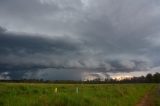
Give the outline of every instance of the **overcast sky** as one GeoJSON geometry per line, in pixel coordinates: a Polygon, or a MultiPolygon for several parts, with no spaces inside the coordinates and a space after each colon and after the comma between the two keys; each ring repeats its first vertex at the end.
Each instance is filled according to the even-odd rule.
{"type": "Polygon", "coordinates": [[[149,73],[160,72],[160,0],[0,0],[0,79],[5,79],[40,78],[52,80],[78,80],[85,79],[88,77],[97,77],[104,78],[109,76],[124,75],[137,76],[149,73]]]}

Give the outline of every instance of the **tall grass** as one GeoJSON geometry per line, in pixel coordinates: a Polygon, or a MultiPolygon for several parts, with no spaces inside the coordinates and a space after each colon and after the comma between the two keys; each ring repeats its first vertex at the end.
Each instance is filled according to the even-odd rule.
{"type": "Polygon", "coordinates": [[[149,95],[151,99],[151,101],[152,101],[154,106],[160,106],[160,85],[158,86],[156,86],[155,89],[152,89],[149,95]]]}
{"type": "Polygon", "coordinates": [[[155,86],[157,86],[154,84],[83,84],[53,84],[26,84],[6,83],[0,83],[0,106],[134,106],[143,95],[148,91],[155,86]],[[55,88],[57,88],[59,92],[55,93],[55,92],[55,88]],[[77,94],[76,90],[78,86],[78,88],[79,92],[77,94]]]}

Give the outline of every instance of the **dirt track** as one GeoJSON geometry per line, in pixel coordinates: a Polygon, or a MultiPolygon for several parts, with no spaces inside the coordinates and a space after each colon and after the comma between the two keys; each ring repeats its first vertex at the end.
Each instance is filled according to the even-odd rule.
{"type": "Polygon", "coordinates": [[[149,94],[146,94],[136,106],[153,106],[152,101],[150,99],[149,94]]]}
{"type": "MultiPolygon", "coordinates": [[[[154,106],[154,104],[150,93],[147,93],[140,101],[136,106],[154,106]]],[[[157,94],[159,94],[160,96],[160,84],[157,90],[157,94]]]]}

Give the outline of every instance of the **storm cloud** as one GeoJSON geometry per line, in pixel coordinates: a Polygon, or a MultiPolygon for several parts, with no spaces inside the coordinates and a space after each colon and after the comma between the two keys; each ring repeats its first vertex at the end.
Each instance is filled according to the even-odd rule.
{"type": "Polygon", "coordinates": [[[122,72],[122,73],[145,72],[143,73],[150,72],[157,67],[159,67],[160,61],[159,55],[160,51],[159,47],[160,45],[160,20],[159,22],[160,14],[159,10],[160,8],[160,2],[157,0],[139,0],[135,1],[131,0],[123,0],[119,1],[115,0],[63,0],[34,0],[30,1],[22,0],[16,0],[12,1],[6,0],[2,0],[0,3],[0,66],[0,73],[8,72],[12,78],[17,78],[16,75],[20,78],[33,78],[56,79],[73,79],[75,80],[84,78],[84,73],[91,73],[91,75],[98,77],[106,76],[105,73],[113,73],[111,74],[122,72]],[[96,75],[95,73],[101,73],[96,75]]]}

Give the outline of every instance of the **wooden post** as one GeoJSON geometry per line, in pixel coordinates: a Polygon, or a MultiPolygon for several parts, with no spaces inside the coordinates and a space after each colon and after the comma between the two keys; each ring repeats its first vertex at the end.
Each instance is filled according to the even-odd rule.
{"type": "Polygon", "coordinates": [[[79,91],[78,87],[77,86],[76,91],[77,95],[79,91]]]}
{"type": "Polygon", "coordinates": [[[55,93],[59,92],[58,91],[56,87],[55,89],[55,93]]]}

